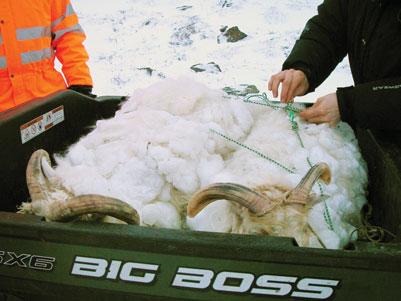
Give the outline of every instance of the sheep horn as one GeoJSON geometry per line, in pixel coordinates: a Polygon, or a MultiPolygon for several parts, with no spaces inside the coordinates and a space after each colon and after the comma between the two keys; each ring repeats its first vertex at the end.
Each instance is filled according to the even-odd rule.
{"type": "Polygon", "coordinates": [[[204,208],[211,203],[217,200],[224,199],[238,203],[247,208],[252,212],[258,215],[262,215],[271,210],[275,205],[269,198],[258,192],[239,184],[229,183],[216,183],[208,186],[194,194],[188,204],[187,211],[188,217],[194,217],[204,208]]]}
{"type": "Polygon", "coordinates": [[[48,179],[44,175],[42,169],[42,162],[43,160],[47,161],[49,165],[51,164],[49,154],[45,150],[39,149],[32,154],[28,163],[26,171],[26,179],[29,192],[32,202],[34,202],[48,199],[46,192],[48,189],[46,183],[48,183],[48,179]]]}
{"type": "Polygon", "coordinates": [[[72,198],[65,202],[60,201],[51,203],[49,206],[48,214],[46,218],[52,221],[70,221],[82,215],[94,213],[98,214],[111,216],[130,224],[139,224],[140,219],[136,210],[126,203],[120,200],[114,198],[98,195],[92,195],[83,195],[72,198]]]}
{"type": "Polygon", "coordinates": [[[304,205],[306,204],[309,197],[310,192],[312,188],[315,183],[319,178],[323,180],[326,184],[330,183],[331,177],[329,166],[325,163],[319,163],[312,166],[309,170],[299,183],[294,189],[290,191],[285,202],[288,203],[296,203],[304,205]]]}
{"type": "MultiPolygon", "coordinates": [[[[189,201],[187,209],[187,213],[189,217],[194,217],[204,208],[211,203],[217,200],[224,199],[236,202],[249,209],[249,210],[257,215],[263,215],[273,209],[280,202],[274,202],[266,196],[254,190],[239,184],[227,183],[217,183],[208,186],[196,193],[189,201]]],[[[289,192],[285,202],[305,205],[309,197],[309,194],[314,183],[320,178],[327,184],[330,182],[331,176],[329,168],[326,163],[320,163],[313,166],[294,189],[289,192]]]]}
{"type": "MultiPolygon", "coordinates": [[[[44,172],[43,168],[48,168],[47,172],[52,172],[49,168],[51,165],[49,154],[44,150],[41,149],[36,151],[32,154],[27,166],[26,173],[27,184],[31,199],[32,205],[41,201],[49,201],[48,206],[45,210],[39,210],[40,214],[48,220],[55,221],[67,221],[72,220],[79,216],[91,213],[95,213],[112,216],[130,224],[139,224],[139,216],[136,210],[123,201],[109,197],[97,195],[83,195],[75,197],[61,184],[52,185],[44,172]],[[59,189],[64,191],[70,197],[65,201],[58,201],[51,199],[49,189],[59,189]]],[[[43,207],[39,205],[40,209],[43,207]]]]}

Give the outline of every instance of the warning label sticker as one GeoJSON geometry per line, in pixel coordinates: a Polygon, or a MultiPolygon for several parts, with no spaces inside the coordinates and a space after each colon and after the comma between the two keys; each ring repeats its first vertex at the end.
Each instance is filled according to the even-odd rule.
{"type": "Polygon", "coordinates": [[[64,121],[64,106],[60,106],[20,126],[21,140],[23,144],[34,138],[39,135],[48,130],[54,126],[64,121]]]}

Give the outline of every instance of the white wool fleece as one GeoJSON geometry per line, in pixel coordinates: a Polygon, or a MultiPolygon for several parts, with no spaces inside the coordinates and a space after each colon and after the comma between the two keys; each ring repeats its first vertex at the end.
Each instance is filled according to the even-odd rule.
{"type": "MultiPolygon", "coordinates": [[[[332,182],[327,186],[322,185],[324,194],[328,196],[326,203],[336,223],[335,227],[327,228],[319,206],[310,212],[318,212],[309,216],[310,224],[327,247],[339,248],[349,241],[349,234],[354,229],[350,224],[366,201],[365,195],[367,180],[366,165],[362,159],[352,129],[344,123],[333,129],[325,125],[306,124],[297,118],[300,134],[306,148],[301,147],[285,112],[258,105],[245,103],[239,98],[227,95],[221,91],[212,90],[192,80],[182,78],[164,80],[145,89],[137,90],[123,105],[114,118],[98,121],[93,131],[71,146],[64,156],[56,156],[56,173],[75,194],[95,193],[115,197],[127,202],[139,212],[143,225],[172,228],[177,228],[186,223],[181,220],[182,212],[170,205],[173,188],[186,197],[202,187],[213,182],[229,181],[251,186],[266,184],[278,184],[294,188],[308,169],[307,157],[314,163],[327,162],[332,172],[332,182]],[[216,131],[257,150],[294,170],[292,174],[251,152],[213,133],[211,129],[216,131]]],[[[190,229],[229,232],[238,221],[236,214],[229,204],[205,207],[205,212],[193,219],[187,219],[190,229]]],[[[314,193],[320,193],[319,188],[315,184],[314,193]]]]}

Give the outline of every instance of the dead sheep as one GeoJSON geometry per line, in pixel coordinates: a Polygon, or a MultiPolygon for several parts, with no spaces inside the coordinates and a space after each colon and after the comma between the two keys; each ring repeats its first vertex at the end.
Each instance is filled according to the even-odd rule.
{"type": "MultiPolygon", "coordinates": [[[[122,106],[114,118],[98,121],[93,131],[83,137],[64,154],[55,156],[56,168],[52,169],[44,152],[31,161],[40,162],[38,171],[44,171],[40,177],[40,187],[50,184],[52,192],[41,192],[38,200],[34,203],[24,203],[21,208],[22,212],[34,213],[52,219],[47,213],[52,202],[65,202],[72,197],[76,200],[83,196],[96,195],[97,203],[107,202],[114,209],[109,212],[93,209],[98,205],[86,204],[90,210],[82,210],[77,214],[67,215],[69,219],[85,213],[93,213],[89,216],[110,215],[130,223],[139,223],[144,226],[224,232],[295,236],[300,246],[342,248],[352,239],[351,234],[360,224],[360,210],[366,202],[367,170],[352,129],[343,122],[335,128],[305,123],[295,115],[299,136],[295,133],[286,111],[268,106],[244,102],[242,98],[227,95],[222,91],[210,89],[189,79],[166,79],[145,89],[137,90],[122,106]],[[192,205],[191,197],[209,185],[220,182],[223,187],[255,187],[259,194],[276,198],[286,198],[304,182],[308,183],[308,192],[301,204],[290,204],[284,201],[273,201],[277,208],[263,214],[227,201],[227,196],[215,201],[192,218],[186,214],[188,202],[192,205]],[[272,213],[278,211],[276,225],[257,226],[256,219],[268,223],[272,213]],[[310,185],[321,176],[327,181],[330,169],[331,183],[310,185]],[[313,182],[308,177],[313,169],[320,171],[313,174],[313,182]],[[127,215],[119,214],[116,208],[123,208],[127,215]]],[[[303,105],[294,105],[300,110],[303,105]]],[[[43,188],[31,188],[35,191],[43,188]]]]}

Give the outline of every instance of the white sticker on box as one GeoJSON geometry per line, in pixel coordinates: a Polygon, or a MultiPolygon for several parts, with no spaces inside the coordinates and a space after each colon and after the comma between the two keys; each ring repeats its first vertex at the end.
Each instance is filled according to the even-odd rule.
{"type": "Polygon", "coordinates": [[[27,142],[58,124],[64,121],[64,106],[60,106],[20,126],[20,131],[22,144],[27,142]]]}

